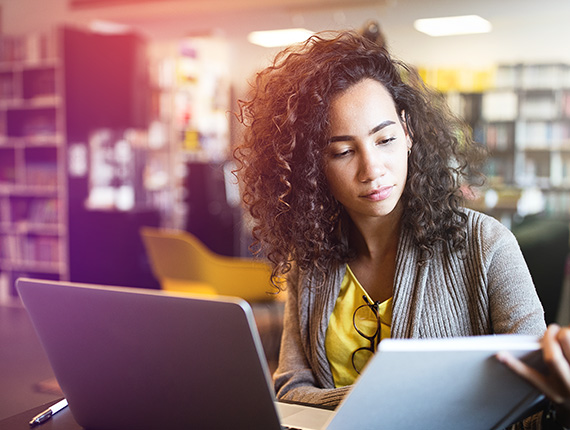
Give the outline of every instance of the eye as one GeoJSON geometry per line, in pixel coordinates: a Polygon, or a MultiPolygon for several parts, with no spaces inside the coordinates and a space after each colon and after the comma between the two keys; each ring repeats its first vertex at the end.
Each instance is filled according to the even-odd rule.
{"type": "Polygon", "coordinates": [[[340,151],[333,154],[333,158],[341,158],[346,156],[350,154],[351,152],[351,150],[350,149],[347,149],[340,151]]]}
{"type": "Polygon", "coordinates": [[[327,149],[328,157],[333,159],[337,159],[345,157],[352,153],[355,149],[351,145],[346,142],[332,142],[327,149]]]}
{"type": "Polygon", "coordinates": [[[396,140],[396,137],[392,136],[384,139],[379,139],[377,142],[378,145],[386,145],[396,140]]]}

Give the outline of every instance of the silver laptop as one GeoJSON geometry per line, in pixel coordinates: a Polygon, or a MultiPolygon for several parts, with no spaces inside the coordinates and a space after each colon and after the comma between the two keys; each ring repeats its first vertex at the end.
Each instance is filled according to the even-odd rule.
{"type": "Polygon", "coordinates": [[[276,403],[267,365],[250,306],[241,299],[165,293],[161,291],[26,279],[18,279],[17,289],[30,317],[75,420],[83,427],[97,429],[281,429],[289,417],[293,423],[308,420],[309,427],[299,424],[298,428],[319,429],[329,418],[333,411],[295,405],[276,403]]]}
{"type": "Polygon", "coordinates": [[[336,411],[276,402],[267,366],[251,309],[245,301],[233,298],[175,294],[151,290],[20,279],[17,288],[39,336],[76,421],[85,428],[108,429],[279,429],[283,426],[306,430],[387,429],[457,429],[500,429],[530,413],[542,398],[540,393],[492,357],[498,350],[507,350],[531,362],[540,362],[540,345],[536,337],[504,335],[448,339],[414,340],[386,339],[380,343],[379,350],[336,411]]]}

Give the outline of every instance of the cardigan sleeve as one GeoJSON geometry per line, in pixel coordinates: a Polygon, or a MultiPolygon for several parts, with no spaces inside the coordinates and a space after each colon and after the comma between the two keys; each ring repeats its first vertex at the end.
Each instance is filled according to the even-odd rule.
{"type": "MultiPolygon", "coordinates": [[[[489,299],[489,311],[493,333],[517,333],[542,336],[546,328],[543,309],[535,289],[532,278],[517,241],[512,232],[495,219],[484,215],[471,212],[471,216],[479,220],[473,223],[479,227],[475,229],[482,257],[483,273],[486,273],[487,291],[489,299]]],[[[511,426],[507,430],[545,430],[542,425],[543,412],[541,411],[511,426]]]]}
{"type": "Polygon", "coordinates": [[[535,289],[532,278],[517,241],[511,231],[494,219],[487,218],[488,221],[481,224],[483,254],[486,255],[487,274],[490,314],[494,333],[517,333],[542,336],[546,328],[543,309],[535,289]]]}
{"type": "Polygon", "coordinates": [[[278,367],[273,376],[278,400],[284,400],[328,406],[336,406],[342,399],[348,391],[350,387],[336,388],[324,388],[319,386],[316,378],[305,354],[306,349],[303,347],[300,328],[300,316],[298,302],[299,287],[297,273],[289,273],[287,284],[287,300],[285,306],[282,337],[278,367]]]}

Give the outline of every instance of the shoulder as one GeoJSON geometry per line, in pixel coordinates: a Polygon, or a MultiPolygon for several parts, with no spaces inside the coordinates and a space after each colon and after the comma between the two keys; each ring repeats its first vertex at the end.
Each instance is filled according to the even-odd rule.
{"type": "Polygon", "coordinates": [[[477,237],[483,239],[487,238],[496,240],[504,238],[514,238],[511,231],[497,219],[485,214],[471,209],[466,208],[462,210],[467,216],[467,222],[466,226],[467,230],[467,235],[472,238],[477,237]]]}
{"type": "Polygon", "coordinates": [[[491,259],[498,256],[503,256],[506,260],[517,257],[520,253],[520,248],[517,240],[513,233],[504,225],[496,219],[488,215],[469,209],[463,209],[467,217],[467,237],[468,249],[481,254],[484,260],[491,259]]]}
{"type": "Polygon", "coordinates": [[[505,229],[507,228],[499,221],[495,218],[491,216],[475,210],[467,208],[462,208],[463,213],[467,215],[469,225],[474,226],[480,225],[488,228],[505,229]]]}

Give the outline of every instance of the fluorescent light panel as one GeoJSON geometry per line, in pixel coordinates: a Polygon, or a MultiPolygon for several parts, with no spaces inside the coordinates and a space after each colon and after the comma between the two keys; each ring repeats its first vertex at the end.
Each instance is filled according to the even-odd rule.
{"type": "Polygon", "coordinates": [[[490,32],[492,28],[491,23],[478,15],[466,15],[464,16],[445,17],[426,19],[419,19],[414,22],[415,29],[419,31],[434,37],[456,35],[466,34],[485,33],[490,32]]]}
{"type": "Polygon", "coordinates": [[[287,46],[296,43],[303,42],[313,34],[313,32],[303,28],[290,28],[292,29],[287,29],[264,31],[257,31],[251,32],[248,36],[248,41],[253,44],[259,45],[265,47],[276,47],[287,46]]]}
{"type": "Polygon", "coordinates": [[[128,33],[130,29],[129,26],[122,24],[109,21],[101,20],[93,20],[89,25],[90,30],[97,33],[108,34],[123,34],[128,33]]]}

